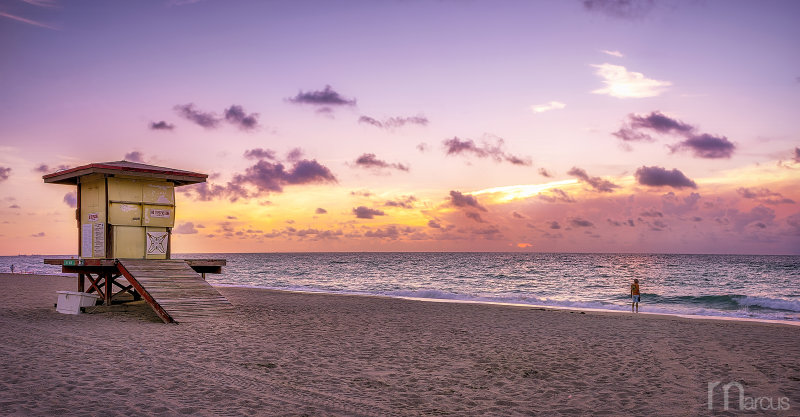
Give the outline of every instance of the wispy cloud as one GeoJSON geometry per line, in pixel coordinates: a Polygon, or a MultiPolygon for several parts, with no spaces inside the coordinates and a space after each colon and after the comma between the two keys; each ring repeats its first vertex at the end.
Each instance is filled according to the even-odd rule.
{"type": "Polygon", "coordinates": [[[504,140],[498,137],[493,145],[485,141],[478,145],[471,139],[463,140],[457,137],[452,138],[444,140],[443,144],[447,155],[455,155],[470,154],[480,158],[490,158],[498,162],[505,161],[515,165],[531,165],[530,158],[516,156],[508,153],[503,149],[504,145],[504,140]]]}
{"type": "Polygon", "coordinates": [[[601,192],[613,192],[615,188],[620,188],[619,186],[607,180],[603,179],[599,177],[593,177],[589,176],[587,172],[580,168],[574,167],[566,173],[575,177],[582,182],[587,184],[591,186],[594,190],[601,192]]]}
{"type": "Polygon", "coordinates": [[[649,13],[655,6],[654,0],[582,0],[584,8],[588,11],[601,13],[611,17],[623,19],[635,19],[643,17],[649,13]]]}
{"type": "Polygon", "coordinates": [[[365,168],[378,170],[387,169],[395,169],[408,172],[410,168],[406,165],[398,163],[389,163],[383,160],[377,158],[375,154],[371,153],[365,153],[360,156],[354,162],[355,166],[365,168]]]}
{"type": "Polygon", "coordinates": [[[643,73],[629,71],[623,66],[606,63],[598,65],[591,65],[596,69],[596,74],[602,78],[605,87],[591,91],[595,94],[603,94],[619,98],[641,98],[658,96],[666,90],[672,83],[668,81],[663,81],[646,78],[643,73]]]}
{"type": "Polygon", "coordinates": [[[35,6],[47,8],[53,8],[58,6],[58,2],[55,0],[21,0],[22,2],[35,6]]]}
{"type": "Polygon", "coordinates": [[[292,149],[288,152],[287,153],[286,157],[287,161],[292,162],[296,162],[300,160],[304,157],[304,152],[301,148],[297,147],[292,149]]]}
{"type": "Polygon", "coordinates": [[[731,142],[724,136],[715,136],[708,134],[700,134],[702,135],[692,136],[681,142],[675,145],[669,146],[673,153],[685,150],[692,152],[696,157],[710,159],[730,158],[736,148],[735,144],[731,142]]]}
{"type": "Polygon", "coordinates": [[[263,159],[276,160],[276,153],[274,150],[259,148],[255,148],[253,149],[249,149],[244,152],[244,157],[248,159],[263,159]]]}
{"type": "Polygon", "coordinates": [[[333,89],[330,85],[326,85],[324,89],[320,90],[303,92],[302,89],[296,96],[286,99],[290,102],[298,104],[306,104],[324,106],[353,106],[357,103],[355,99],[349,99],[344,97],[333,89]]]}
{"type": "Polygon", "coordinates": [[[574,227],[592,227],[595,225],[590,221],[579,217],[575,217],[570,219],[570,224],[574,227]]]}
{"type": "MultiPolygon", "coordinates": [[[[698,207],[698,203],[702,197],[699,193],[693,192],[687,196],[680,198],[671,191],[661,196],[663,213],[682,216],[689,213],[696,211],[698,207]]],[[[693,216],[692,221],[701,221],[702,219],[697,220],[697,216],[693,216]]]]}
{"type": "Polygon", "coordinates": [[[193,4],[201,2],[203,0],[168,0],[167,4],[170,6],[181,6],[193,4]]]}
{"type": "Polygon", "coordinates": [[[350,194],[351,196],[367,198],[373,196],[373,193],[367,190],[361,190],[357,191],[351,191],[350,194]]]}
{"type": "Polygon", "coordinates": [[[635,177],[639,184],[656,187],[667,186],[678,189],[683,188],[697,188],[697,184],[680,171],[676,169],[668,170],[664,168],[656,166],[643,166],[636,170],[635,177]]]}
{"type": "Polygon", "coordinates": [[[625,226],[635,227],[635,222],[631,219],[621,221],[615,220],[613,220],[609,218],[606,222],[612,226],[618,227],[625,226]]]}
{"type": "Polygon", "coordinates": [[[414,207],[414,203],[418,200],[413,195],[411,196],[407,196],[393,200],[389,200],[384,203],[385,206],[392,207],[398,207],[407,209],[411,209],[414,207]]]}
{"type": "MultiPolygon", "coordinates": [[[[624,142],[652,142],[656,139],[644,132],[636,130],[629,126],[622,126],[618,131],[611,133],[620,139],[624,142]]],[[[625,144],[624,147],[627,150],[631,150],[630,145],[625,144]]]]}
{"type": "Polygon", "coordinates": [[[162,120],[162,121],[155,122],[151,122],[149,126],[151,130],[172,130],[176,127],[174,125],[162,120]]]}
{"type": "Polygon", "coordinates": [[[0,166],[0,182],[7,180],[9,177],[11,172],[11,168],[9,167],[4,167],[0,166]]]}
{"type": "Polygon", "coordinates": [[[575,203],[575,199],[565,192],[563,190],[555,188],[556,189],[552,189],[547,193],[542,193],[538,195],[539,199],[552,203],[560,202],[567,203],[575,203]]]}
{"type": "Polygon", "coordinates": [[[540,113],[552,110],[562,109],[566,107],[566,104],[558,101],[550,101],[549,103],[545,104],[536,105],[532,105],[531,108],[534,113],[540,113]]]}
{"type": "Polygon", "coordinates": [[[361,116],[358,121],[360,123],[367,124],[384,129],[390,129],[399,128],[408,125],[428,126],[429,121],[426,117],[422,116],[398,117],[390,117],[382,120],[378,120],[372,117],[366,116],[361,116]]]}
{"type": "Polygon", "coordinates": [[[282,192],[284,185],[295,185],[317,183],[335,183],[336,179],[329,169],[315,160],[303,160],[297,161],[288,171],[281,163],[273,163],[261,160],[246,170],[244,174],[240,174],[234,177],[233,184],[238,185],[250,184],[255,186],[259,192],[282,192]]]}
{"type": "Polygon", "coordinates": [[[224,111],[224,117],[226,121],[237,126],[242,130],[252,130],[258,128],[258,120],[259,114],[255,113],[247,114],[241,105],[233,105],[224,111]]]}
{"type": "Polygon", "coordinates": [[[696,127],[665,115],[658,111],[654,111],[644,116],[633,114],[628,115],[628,122],[621,127],[617,132],[611,133],[626,142],[637,142],[642,141],[651,142],[655,140],[653,137],[642,131],[652,131],[663,134],[673,134],[686,135],[692,133],[696,127]]]}
{"type": "Polygon", "coordinates": [[[450,201],[453,206],[461,208],[474,208],[484,212],[487,211],[485,207],[482,206],[474,196],[466,194],[466,195],[458,191],[452,190],[450,192],[450,201]]]}
{"type": "Polygon", "coordinates": [[[630,114],[626,123],[617,131],[611,134],[626,142],[651,142],[656,140],[649,133],[668,134],[682,137],[686,140],[669,146],[671,152],[688,151],[693,153],[696,157],[709,159],[730,158],[735,150],[736,145],[723,136],[716,136],[705,133],[699,133],[697,127],[666,115],[658,111],[654,111],[647,115],[630,114]]]}
{"type": "Polygon", "coordinates": [[[180,234],[197,234],[198,232],[193,222],[187,222],[179,225],[173,229],[173,233],[180,234]]]}
{"type": "Polygon", "coordinates": [[[658,111],[654,111],[645,116],[640,116],[632,114],[629,116],[630,120],[631,126],[638,129],[643,128],[651,129],[661,133],[672,133],[685,134],[694,130],[693,126],[676,119],[669,117],[658,111]]]}
{"type": "Polygon", "coordinates": [[[128,161],[141,163],[144,162],[144,154],[141,152],[137,151],[133,151],[125,154],[123,159],[128,161]]]}
{"type": "Polygon", "coordinates": [[[484,223],[486,222],[481,216],[479,213],[470,211],[465,211],[467,212],[464,212],[465,217],[479,223],[484,223]]]}
{"type": "Polygon", "coordinates": [[[49,29],[52,30],[60,31],[61,29],[57,27],[49,25],[44,23],[29,19],[18,16],[3,12],[0,12],[0,17],[3,17],[31,25],[49,29]]]}
{"type": "Polygon", "coordinates": [[[180,191],[188,195],[194,195],[198,200],[205,201],[226,197],[231,201],[235,201],[241,198],[249,198],[271,193],[281,193],[287,185],[295,185],[337,183],[337,178],[329,169],[315,160],[303,159],[295,161],[290,161],[291,165],[287,167],[281,162],[266,160],[262,158],[274,155],[273,151],[258,148],[244,152],[246,156],[250,154],[254,158],[259,159],[257,163],[249,167],[242,173],[235,174],[231,180],[226,185],[203,183],[182,187],[180,191]]]}
{"type": "Polygon", "coordinates": [[[762,203],[771,205],[786,204],[795,204],[794,200],[785,197],[781,194],[770,190],[766,188],[753,188],[741,187],[736,190],[738,194],[747,199],[753,199],[762,203]]]}
{"type": "Polygon", "coordinates": [[[366,207],[367,206],[361,206],[352,209],[353,214],[358,218],[363,219],[372,219],[376,216],[384,216],[385,214],[383,211],[366,207]]]}
{"type": "MultiPolygon", "coordinates": [[[[221,122],[225,121],[245,131],[253,130],[259,127],[259,113],[252,113],[248,114],[241,105],[232,105],[224,110],[222,117],[213,112],[208,112],[197,109],[194,103],[189,103],[182,105],[177,105],[173,108],[180,116],[198,125],[207,129],[213,129],[218,128],[221,122]]],[[[174,127],[164,122],[150,124],[152,129],[171,129],[174,127]]]]}
{"type": "Polygon", "coordinates": [[[396,225],[390,225],[384,229],[380,228],[369,230],[364,233],[364,237],[383,239],[395,240],[400,237],[401,231],[396,225]]]}
{"type": "Polygon", "coordinates": [[[217,115],[211,112],[206,112],[198,110],[192,102],[184,105],[176,105],[174,108],[179,115],[197,124],[198,125],[207,129],[217,128],[221,120],[217,115]]]}
{"type": "MultiPolygon", "coordinates": [[[[255,232],[266,238],[277,238],[282,236],[289,237],[295,237],[301,240],[321,241],[322,240],[336,240],[345,234],[341,229],[335,230],[325,230],[313,228],[299,229],[299,230],[292,227],[288,227],[282,230],[277,230],[273,229],[272,232],[261,234],[261,231],[257,230],[247,230],[244,232],[255,232]]],[[[252,237],[261,237],[255,235],[252,237]]]]}
{"type": "Polygon", "coordinates": [[[77,206],[77,193],[76,191],[72,191],[65,194],[63,198],[63,202],[72,208],[76,208],[77,206]]]}
{"type": "Polygon", "coordinates": [[[725,213],[725,217],[721,219],[717,219],[731,224],[734,230],[740,232],[748,228],[758,228],[762,229],[773,222],[776,216],[775,210],[759,204],[758,206],[754,207],[748,212],[741,212],[736,209],[730,209],[725,213]]]}
{"type": "Polygon", "coordinates": [[[612,56],[620,58],[624,57],[624,56],[620,51],[614,50],[601,50],[602,53],[612,56]]]}
{"type": "Polygon", "coordinates": [[[62,164],[55,167],[52,167],[44,163],[39,165],[32,171],[40,173],[45,174],[47,174],[53,172],[65,170],[70,168],[70,166],[68,165],[62,164]]]}

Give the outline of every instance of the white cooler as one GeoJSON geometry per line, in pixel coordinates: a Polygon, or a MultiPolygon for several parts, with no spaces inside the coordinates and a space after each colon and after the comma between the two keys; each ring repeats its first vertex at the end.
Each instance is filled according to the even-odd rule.
{"type": "Polygon", "coordinates": [[[69,291],[57,291],[58,297],[57,307],[56,309],[59,313],[68,314],[80,314],[80,307],[90,307],[95,306],[96,300],[100,298],[98,295],[89,293],[69,291]]]}

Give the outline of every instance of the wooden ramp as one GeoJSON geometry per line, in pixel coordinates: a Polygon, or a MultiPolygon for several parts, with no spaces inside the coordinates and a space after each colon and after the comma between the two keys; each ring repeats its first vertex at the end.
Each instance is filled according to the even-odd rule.
{"type": "Polygon", "coordinates": [[[209,284],[183,260],[163,260],[119,259],[117,266],[120,272],[125,278],[150,305],[164,322],[177,322],[200,321],[210,317],[214,317],[232,312],[233,307],[228,300],[209,284]]]}

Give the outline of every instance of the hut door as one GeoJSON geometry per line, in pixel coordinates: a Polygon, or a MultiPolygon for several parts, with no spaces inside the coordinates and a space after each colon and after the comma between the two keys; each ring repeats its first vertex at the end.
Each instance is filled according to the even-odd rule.
{"type": "Polygon", "coordinates": [[[146,227],[146,259],[166,259],[166,256],[169,244],[169,235],[166,228],[150,227],[146,227]]]}

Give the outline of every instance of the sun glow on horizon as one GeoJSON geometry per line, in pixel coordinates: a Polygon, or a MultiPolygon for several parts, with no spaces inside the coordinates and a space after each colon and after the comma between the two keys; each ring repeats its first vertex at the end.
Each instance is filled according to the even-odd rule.
{"type": "Polygon", "coordinates": [[[573,185],[579,182],[577,179],[569,179],[540,184],[530,184],[506,186],[495,187],[467,193],[471,195],[498,194],[502,194],[495,197],[493,201],[497,203],[502,203],[520,199],[525,199],[539,194],[544,191],[562,186],[573,185]]]}

